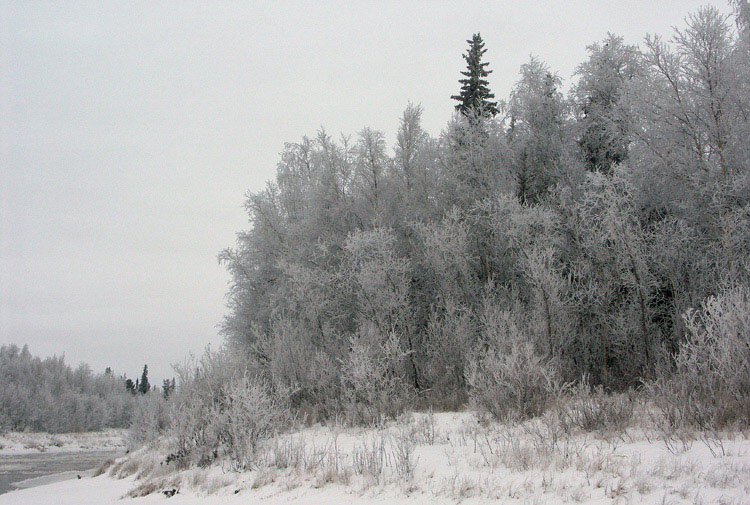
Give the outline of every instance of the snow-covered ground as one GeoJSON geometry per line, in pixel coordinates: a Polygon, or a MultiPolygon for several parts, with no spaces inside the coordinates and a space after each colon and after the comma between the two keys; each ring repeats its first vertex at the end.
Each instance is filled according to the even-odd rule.
{"type": "Polygon", "coordinates": [[[67,452],[125,450],[126,446],[124,430],[111,429],[95,432],[56,434],[33,432],[10,432],[0,435],[0,455],[13,455],[32,454],[42,452],[67,452]]]}
{"type": "Polygon", "coordinates": [[[579,433],[550,433],[548,424],[540,420],[519,424],[480,423],[472,413],[443,413],[434,415],[416,414],[397,423],[370,429],[314,426],[279,438],[266,446],[253,471],[235,472],[228,461],[206,469],[194,468],[177,472],[164,462],[165,450],[140,450],[117,461],[104,476],[60,482],[0,495],[0,505],[52,504],[59,505],[163,503],[168,498],[171,504],[239,505],[248,503],[287,504],[392,504],[489,503],[548,504],[569,503],[718,504],[737,505],[750,504],[750,433],[731,433],[707,443],[687,437],[669,447],[645,428],[633,427],[619,437],[579,433]],[[170,499],[161,492],[174,489],[179,492],[170,499]]]}

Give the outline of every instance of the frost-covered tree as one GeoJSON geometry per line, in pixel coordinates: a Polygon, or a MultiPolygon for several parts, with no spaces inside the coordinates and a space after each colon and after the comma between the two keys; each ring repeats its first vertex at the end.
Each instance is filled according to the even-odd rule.
{"type": "Polygon", "coordinates": [[[536,203],[544,197],[548,189],[560,179],[565,172],[564,164],[569,153],[569,134],[566,129],[567,123],[566,103],[559,89],[561,82],[560,78],[551,72],[547,66],[536,58],[532,57],[529,62],[521,66],[521,78],[516,84],[512,92],[508,108],[510,122],[508,136],[512,152],[517,195],[522,202],[536,203]]]}
{"type": "Polygon", "coordinates": [[[85,365],[72,369],[61,356],[42,359],[32,356],[27,347],[20,349],[16,345],[4,346],[0,347],[0,429],[48,431],[56,433],[98,430],[110,427],[127,427],[136,400],[123,386],[123,377],[117,377],[112,373],[95,374],[85,365]]]}
{"type": "Polygon", "coordinates": [[[355,150],[356,162],[356,171],[355,178],[360,189],[360,193],[364,198],[365,212],[376,221],[382,210],[384,199],[391,189],[387,185],[388,180],[387,176],[389,160],[385,152],[386,145],[384,133],[373,130],[369,128],[365,128],[360,132],[359,137],[355,150]]]}
{"type": "Polygon", "coordinates": [[[393,160],[394,186],[397,190],[401,200],[400,204],[404,214],[410,219],[424,219],[430,216],[432,208],[430,200],[435,198],[439,190],[438,172],[436,168],[436,160],[438,153],[436,143],[421,126],[422,107],[409,104],[404,111],[397,134],[393,160]]]}
{"type": "Polygon", "coordinates": [[[736,76],[748,62],[733,60],[735,45],[728,19],[712,7],[706,7],[689,16],[686,29],[676,30],[670,44],[657,36],[647,36],[645,58],[648,74],[631,85],[631,103],[642,122],[635,131],[638,141],[636,152],[639,162],[648,159],[648,171],[662,181],[650,181],[663,188],[662,180],[668,185],[670,191],[686,188],[688,181],[719,179],[723,181],[742,170],[747,154],[745,138],[748,132],[748,117],[743,103],[747,104],[742,82],[736,76]]]}
{"type": "Polygon", "coordinates": [[[610,34],[601,44],[597,43],[588,46],[589,59],[575,69],[579,79],[571,91],[579,128],[578,141],[584,161],[589,170],[609,172],[614,164],[621,163],[627,159],[632,126],[628,112],[622,105],[620,100],[626,85],[638,74],[642,62],[636,46],[625,45],[623,38],[610,34]]]}

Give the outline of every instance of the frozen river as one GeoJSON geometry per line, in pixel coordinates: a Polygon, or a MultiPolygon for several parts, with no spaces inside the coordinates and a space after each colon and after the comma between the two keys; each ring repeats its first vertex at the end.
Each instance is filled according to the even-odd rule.
{"type": "Polygon", "coordinates": [[[0,455],[0,494],[8,492],[19,487],[28,487],[66,478],[75,478],[78,473],[93,469],[107,459],[121,455],[123,451],[89,451],[85,452],[71,452],[41,453],[18,455],[0,455]]]}

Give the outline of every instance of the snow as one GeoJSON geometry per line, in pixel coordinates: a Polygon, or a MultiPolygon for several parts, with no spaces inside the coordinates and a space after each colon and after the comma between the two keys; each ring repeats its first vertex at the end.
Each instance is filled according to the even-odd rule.
{"type": "Polygon", "coordinates": [[[66,480],[37,487],[17,490],[0,495],[0,505],[43,505],[47,504],[64,505],[103,505],[113,503],[117,503],[120,496],[124,495],[132,484],[132,479],[115,480],[105,476],[95,478],[66,480]]]}
{"type": "Polygon", "coordinates": [[[267,466],[251,471],[233,472],[226,461],[207,469],[195,468],[178,472],[164,468],[159,450],[141,450],[126,456],[107,475],[53,483],[0,495],[0,505],[32,505],[50,503],[57,505],[135,505],[167,502],[172,505],[307,504],[392,504],[493,503],[544,504],[585,503],[701,504],[720,503],[735,505],[750,504],[750,441],[744,433],[725,433],[721,445],[688,440],[673,452],[646,430],[637,427],[616,438],[577,433],[554,441],[544,434],[541,421],[510,425],[480,423],[471,412],[413,415],[410,420],[370,429],[316,426],[279,438],[268,450],[267,466]],[[383,472],[377,476],[355,471],[355,455],[382,442],[386,454],[383,472]],[[396,453],[399,442],[412,441],[414,469],[412,476],[399,473],[396,453]],[[301,455],[300,462],[280,467],[270,463],[280,452],[301,455]],[[180,492],[170,499],[160,492],[176,485],[180,492]],[[333,461],[346,477],[328,475],[333,461]],[[127,497],[142,489],[150,494],[140,497],[127,497]],[[127,477],[118,479],[114,476],[129,473],[127,477]]]}
{"type": "Polygon", "coordinates": [[[126,450],[125,430],[110,429],[96,432],[53,434],[42,432],[11,432],[0,434],[0,456],[7,455],[16,455],[31,454],[43,452],[66,452],[126,450]]]}

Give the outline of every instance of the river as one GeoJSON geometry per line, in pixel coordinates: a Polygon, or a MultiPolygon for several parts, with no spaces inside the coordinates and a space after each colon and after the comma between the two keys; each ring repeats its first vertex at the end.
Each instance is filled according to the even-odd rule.
{"type": "Polygon", "coordinates": [[[85,451],[81,452],[69,452],[39,453],[19,455],[0,455],[0,494],[6,493],[20,487],[29,487],[67,478],[76,478],[77,474],[94,469],[107,459],[122,455],[123,451],[85,451]]]}

